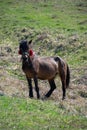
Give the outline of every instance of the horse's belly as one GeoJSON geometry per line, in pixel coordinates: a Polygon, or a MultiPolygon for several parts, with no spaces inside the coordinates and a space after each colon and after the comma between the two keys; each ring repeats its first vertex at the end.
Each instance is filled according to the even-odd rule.
{"type": "Polygon", "coordinates": [[[56,72],[51,72],[53,71],[49,72],[45,72],[45,71],[41,73],[38,75],[39,80],[40,79],[45,80],[49,80],[53,78],[55,78],[58,73],[56,72]]]}

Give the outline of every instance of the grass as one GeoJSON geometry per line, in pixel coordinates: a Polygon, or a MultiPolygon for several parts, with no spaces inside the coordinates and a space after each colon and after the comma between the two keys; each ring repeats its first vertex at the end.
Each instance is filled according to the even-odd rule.
{"type": "MultiPolygon", "coordinates": [[[[34,0],[20,0],[22,1],[14,0],[0,0],[0,56],[1,60],[0,61],[0,70],[1,80],[0,89],[7,94],[15,96],[16,97],[0,96],[0,130],[59,130],[87,130],[87,116],[86,109],[87,109],[86,105],[81,105],[82,102],[85,102],[87,95],[84,88],[79,91],[79,86],[74,87],[74,90],[70,90],[70,94],[67,94],[71,97],[69,102],[65,101],[56,101],[56,102],[49,100],[45,101],[30,99],[16,98],[22,96],[26,97],[26,93],[25,89],[26,89],[24,81],[25,79],[24,75],[22,76],[19,65],[21,66],[18,56],[18,44],[20,40],[25,39],[33,39],[33,44],[35,52],[39,55],[48,55],[46,56],[54,55],[58,55],[65,59],[69,65],[71,70],[71,76],[79,79],[83,76],[86,81],[87,55],[87,0],[47,0],[45,3],[44,0],[37,0],[37,2],[34,0]],[[6,52],[5,47],[10,47],[13,51],[10,53],[6,52]],[[71,109],[73,102],[76,103],[74,110],[71,109]],[[5,85],[7,80],[7,86],[5,85]],[[23,94],[20,96],[21,92],[23,94]]],[[[74,81],[77,83],[77,80],[74,81]]],[[[61,92],[59,91],[58,95],[61,92]]],[[[40,85],[44,88],[44,86],[40,85]]]]}
{"type": "MultiPolygon", "coordinates": [[[[44,0],[39,0],[41,1],[36,2],[29,0],[24,0],[20,1],[14,0],[8,0],[6,1],[0,0],[0,25],[0,40],[1,38],[0,44],[4,42],[5,45],[7,40],[8,42],[9,40],[9,44],[16,45],[14,44],[18,45],[18,41],[27,37],[30,39],[31,38],[35,39],[33,40],[37,39],[38,35],[39,34],[44,31],[49,34],[53,37],[53,40],[50,41],[54,43],[55,39],[55,34],[57,40],[58,34],[62,34],[63,35],[68,39],[69,39],[69,37],[78,35],[79,37],[79,41],[75,42],[78,46],[78,42],[83,46],[84,46],[84,41],[86,44],[87,40],[87,12],[87,4],[86,0],[75,0],[77,1],[71,0],[70,1],[64,0],[58,0],[52,1],[48,0],[47,2],[44,2],[44,0]],[[27,32],[23,33],[21,32],[25,27],[27,31],[28,30],[28,34],[26,34],[27,32]],[[51,35],[50,33],[51,31],[51,35]]],[[[72,58],[75,57],[77,57],[74,63],[74,66],[77,61],[79,65],[80,61],[80,58],[85,57],[87,54],[86,50],[84,53],[84,49],[82,49],[81,47],[78,51],[78,47],[71,44],[68,44],[70,40],[66,41],[61,39],[61,40],[58,39],[60,43],[62,40],[63,44],[64,47],[66,43],[68,47],[65,47],[66,51],[60,52],[57,49],[56,54],[57,54],[61,56],[66,55],[70,55],[70,57],[68,59],[71,66],[74,59],[72,58]],[[75,56],[73,53],[74,50],[77,50],[79,53],[79,59],[78,56],[75,51],[75,56]],[[80,52],[81,49],[83,50],[80,52]]],[[[47,48],[48,46],[41,41],[40,41],[39,47],[40,46],[42,46],[41,43],[42,42],[46,48],[42,51],[46,52],[45,53],[45,56],[47,52],[47,48]]],[[[52,48],[54,53],[54,44],[53,46],[50,50],[51,52],[52,48]]],[[[59,43],[57,42],[55,48],[59,43]]],[[[87,50],[87,47],[85,43],[85,47],[87,50]]],[[[85,59],[86,62],[85,58],[83,58],[82,63],[85,59]]],[[[50,53],[47,54],[48,55],[50,55],[50,53]]],[[[38,46],[37,47],[36,49],[38,49],[38,46]]],[[[39,42],[38,40],[37,45],[38,45],[38,41],[39,42]]],[[[53,52],[52,55],[54,54],[53,52]]]]}
{"type": "Polygon", "coordinates": [[[63,129],[70,130],[86,130],[87,126],[87,122],[86,124],[87,119],[86,117],[72,114],[65,110],[67,109],[63,108],[60,108],[60,105],[56,105],[56,104],[50,101],[46,101],[44,102],[39,100],[23,99],[16,98],[4,97],[0,97],[0,112],[1,110],[0,119],[0,129],[2,130],[6,129],[7,130],[11,130],[15,129],[16,130],[49,130],[58,130],[56,129],[63,130],[63,129]]]}
{"type": "Polygon", "coordinates": [[[41,0],[40,2],[36,2],[29,0],[26,3],[25,0],[19,1],[15,0],[11,1],[12,0],[4,1],[1,0],[0,5],[1,18],[0,16],[1,22],[0,27],[6,34],[12,33],[13,30],[19,28],[27,27],[28,28],[41,29],[45,27],[49,28],[53,30],[57,30],[58,29],[65,32],[86,32],[87,28],[86,23],[87,23],[86,18],[87,20],[86,9],[87,3],[85,0],[80,2],[83,4],[85,3],[85,6],[80,7],[76,5],[77,0],[76,2],[70,1],[62,1],[61,3],[61,0],[50,1],[50,0],[47,2],[46,3],[41,0]],[[81,7],[81,11],[80,9],[81,7]]]}
{"type": "MultiPolygon", "coordinates": [[[[13,53],[12,51],[12,55],[17,54],[18,46],[19,41],[22,39],[33,39],[34,46],[34,50],[41,55],[48,55],[46,56],[54,55],[58,55],[64,58],[69,64],[71,68],[84,67],[86,67],[87,61],[86,54],[87,56],[87,12],[87,1],[85,0],[69,0],[71,1],[65,0],[54,0],[56,1],[51,0],[44,2],[44,0],[40,0],[36,2],[34,1],[36,0],[20,0],[22,1],[14,0],[0,0],[0,46],[11,46],[12,49],[16,51],[13,53]],[[40,38],[43,37],[42,39],[40,38]]],[[[4,60],[0,61],[0,63],[1,67],[2,66],[7,63],[8,68],[14,65],[10,63],[9,65],[8,60],[4,60]]],[[[17,75],[21,78],[18,74],[18,70],[17,73],[12,71],[13,70],[9,70],[7,71],[11,74],[17,75]]]]}

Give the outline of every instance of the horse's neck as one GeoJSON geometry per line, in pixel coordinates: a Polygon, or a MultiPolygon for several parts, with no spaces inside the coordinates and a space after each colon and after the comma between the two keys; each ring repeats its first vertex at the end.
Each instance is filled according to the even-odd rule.
{"type": "Polygon", "coordinates": [[[32,63],[31,59],[27,59],[29,60],[25,62],[26,61],[22,61],[22,67],[23,69],[32,68],[32,63]]]}

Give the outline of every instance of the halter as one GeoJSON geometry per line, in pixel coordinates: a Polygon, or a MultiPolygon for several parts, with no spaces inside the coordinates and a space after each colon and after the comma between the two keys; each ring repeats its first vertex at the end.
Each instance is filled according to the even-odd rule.
{"type": "MultiPolygon", "coordinates": [[[[33,50],[29,50],[28,52],[29,56],[33,56],[34,54],[33,50]]],[[[20,50],[19,49],[18,54],[22,55],[22,51],[20,50]]]]}
{"type": "MultiPolygon", "coordinates": [[[[30,58],[31,62],[32,61],[34,57],[35,53],[34,54],[33,50],[30,49],[27,53],[26,51],[26,53],[28,57],[28,63],[30,58]]],[[[22,51],[20,50],[19,49],[18,54],[22,55],[22,51]]],[[[21,59],[22,59],[22,58],[21,57],[21,59]]]]}

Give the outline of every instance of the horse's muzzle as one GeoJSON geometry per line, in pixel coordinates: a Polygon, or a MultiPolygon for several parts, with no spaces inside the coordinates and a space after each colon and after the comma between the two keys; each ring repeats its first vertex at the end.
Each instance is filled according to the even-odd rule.
{"type": "Polygon", "coordinates": [[[27,63],[28,59],[28,55],[27,54],[23,54],[22,57],[23,61],[26,61],[27,63]]]}

